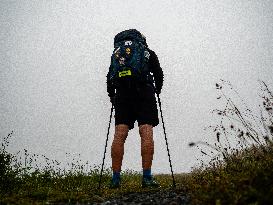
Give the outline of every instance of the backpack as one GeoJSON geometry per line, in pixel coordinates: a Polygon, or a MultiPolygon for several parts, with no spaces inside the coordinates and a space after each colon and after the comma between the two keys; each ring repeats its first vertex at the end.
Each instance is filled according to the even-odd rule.
{"type": "Polygon", "coordinates": [[[114,49],[113,53],[111,57],[111,64],[109,72],[110,76],[110,80],[114,82],[118,82],[119,80],[126,79],[135,79],[140,81],[144,81],[148,79],[149,72],[148,65],[150,54],[147,48],[146,40],[144,36],[138,31],[134,29],[123,31],[117,34],[114,39],[114,49]]]}

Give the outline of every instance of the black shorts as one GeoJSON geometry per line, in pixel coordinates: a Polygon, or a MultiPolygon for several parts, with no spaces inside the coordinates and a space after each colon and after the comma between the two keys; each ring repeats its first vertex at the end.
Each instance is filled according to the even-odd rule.
{"type": "Polygon", "coordinates": [[[115,125],[124,124],[128,125],[129,129],[133,129],[135,121],[138,121],[138,126],[144,124],[148,124],[153,126],[153,127],[159,124],[157,104],[153,87],[150,85],[145,84],[136,88],[135,87],[128,89],[117,89],[116,99],[114,104],[115,106],[115,125]]]}

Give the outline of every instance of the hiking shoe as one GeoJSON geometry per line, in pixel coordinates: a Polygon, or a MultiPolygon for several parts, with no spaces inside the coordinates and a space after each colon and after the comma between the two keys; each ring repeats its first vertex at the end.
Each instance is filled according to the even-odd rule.
{"type": "Polygon", "coordinates": [[[113,178],[110,182],[109,188],[111,189],[115,189],[120,188],[120,180],[113,180],[113,178]]]}
{"type": "Polygon", "coordinates": [[[160,187],[160,184],[152,177],[150,178],[143,178],[142,183],[142,188],[156,188],[160,187]]]}

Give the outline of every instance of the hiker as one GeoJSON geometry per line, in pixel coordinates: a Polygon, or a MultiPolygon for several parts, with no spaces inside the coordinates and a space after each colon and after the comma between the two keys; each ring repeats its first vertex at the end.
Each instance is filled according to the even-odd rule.
{"type": "Polygon", "coordinates": [[[159,124],[157,105],[156,101],[155,94],[160,95],[163,83],[163,73],[157,56],[154,51],[148,48],[145,37],[137,29],[130,29],[121,32],[116,35],[114,39],[114,51],[111,58],[111,63],[107,77],[107,91],[111,102],[115,109],[115,131],[111,149],[112,165],[113,176],[110,184],[110,188],[116,188],[120,187],[120,175],[124,151],[124,144],[130,130],[134,128],[135,121],[139,122],[138,123],[141,140],[141,150],[143,174],[142,187],[158,187],[159,185],[153,177],[151,171],[154,151],[153,128],[159,124]]]}

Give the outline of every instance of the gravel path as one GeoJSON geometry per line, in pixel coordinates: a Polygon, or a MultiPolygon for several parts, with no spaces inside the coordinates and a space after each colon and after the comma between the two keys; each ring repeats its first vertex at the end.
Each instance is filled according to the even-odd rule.
{"type": "Polygon", "coordinates": [[[101,203],[98,204],[102,205],[188,205],[190,201],[189,197],[185,194],[181,193],[177,193],[173,191],[158,191],[156,192],[135,193],[133,193],[127,194],[117,198],[101,203]]]}

